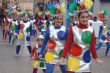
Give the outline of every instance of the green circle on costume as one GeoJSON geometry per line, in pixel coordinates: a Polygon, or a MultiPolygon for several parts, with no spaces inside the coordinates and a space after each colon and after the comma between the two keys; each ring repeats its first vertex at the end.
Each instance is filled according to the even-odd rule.
{"type": "Polygon", "coordinates": [[[30,32],[30,28],[28,27],[26,30],[26,32],[30,32]]]}
{"type": "Polygon", "coordinates": [[[81,38],[83,43],[88,44],[90,44],[92,36],[92,33],[89,31],[84,31],[82,34],[81,38]]]}
{"type": "Polygon", "coordinates": [[[60,50],[59,54],[59,58],[63,57],[62,56],[62,54],[63,50],[60,50]]]}
{"type": "Polygon", "coordinates": [[[44,65],[45,61],[40,61],[40,67],[44,67],[45,63],[44,65]]]}
{"type": "Polygon", "coordinates": [[[41,26],[41,29],[44,29],[45,27],[46,26],[41,26]]]}

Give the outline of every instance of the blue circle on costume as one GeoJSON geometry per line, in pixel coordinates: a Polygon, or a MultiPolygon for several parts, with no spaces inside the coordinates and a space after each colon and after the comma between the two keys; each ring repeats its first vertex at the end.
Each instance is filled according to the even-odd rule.
{"type": "Polygon", "coordinates": [[[107,38],[103,35],[101,35],[101,39],[104,40],[107,38]]]}
{"type": "Polygon", "coordinates": [[[83,58],[84,62],[89,63],[91,60],[90,51],[88,50],[84,52],[83,58]]]}
{"type": "Polygon", "coordinates": [[[67,33],[64,31],[59,31],[57,34],[59,40],[65,40],[66,39],[67,33]]]}
{"type": "Polygon", "coordinates": [[[30,37],[28,35],[26,38],[27,41],[30,41],[30,37]]]}

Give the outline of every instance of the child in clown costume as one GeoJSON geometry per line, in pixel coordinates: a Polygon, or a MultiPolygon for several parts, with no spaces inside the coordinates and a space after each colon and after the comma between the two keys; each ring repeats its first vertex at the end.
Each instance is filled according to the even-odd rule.
{"type": "Polygon", "coordinates": [[[22,43],[24,37],[25,43],[25,47],[26,45],[28,49],[30,54],[31,54],[31,43],[30,38],[31,40],[30,31],[30,26],[31,24],[28,19],[28,15],[26,13],[25,16],[24,16],[22,21],[20,21],[20,30],[19,31],[17,44],[16,49],[16,55],[18,56],[22,43]]]}
{"type": "Polygon", "coordinates": [[[105,54],[106,57],[108,53],[110,48],[110,33],[107,28],[107,22],[106,24],[107,18],[107,17],[103,15],[105,17],[101,18],[101,20],[103,23],[103,25],[100,25],[100,27],[98,39],[99,40],[98,44],[96,48],[96,50],[99,50],[104,42],[105,44],[106,42],[107,48],[105,54]]]}
{"type": "Polygon", "coordinates": [[[32,51],[31,56],[33,60],[34,58],[33,63],[33,73],[37,73],[38,69],[42,69],[44,73],[45,73],[45,68],[46,70],[45,64],[45,60],[37,58],[39,57],[39,55],[41,47],[44,37],[43,35],[39,35],[37,39],[37,43],[35,47],[32,49],[32,51]]]}
{"type": "Polygon", "coordinates": [[[78,22],[80,22],[75,26],[71,26],[70,25],[69,30],[66,43],[65,44],[64,49],[62,54],[62,58],[59,60],[58,64],[63,62],[63,61],[67,56],[67,72],[65,73],[73,73],[77,72],[84,73],[91,73],[91,54],[92,56],[95,60],[97,63],[101,64],[104,62],[98,58],[97,55],[95,45],[96,47],[95,38],[94,40],[95,36],[94,33],[95,33],[92,27],[88,26],[88,23],[89,15],[88,11],[84,9],[84,10],[79,11],[77,14],[78,18],[78,22]]]}

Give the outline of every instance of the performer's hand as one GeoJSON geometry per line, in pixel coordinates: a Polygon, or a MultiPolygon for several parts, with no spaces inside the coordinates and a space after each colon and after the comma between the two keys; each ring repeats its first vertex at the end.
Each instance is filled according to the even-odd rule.
{"type": "Polygon", "coordinates": [[[56,65],[58,66],[59,65],[63,62],[64,58],[61,58],[56,65]]]}
{"type": "Polygon", "coordinates": [[[39,59],[44,59],[43,55],[39,55],[39,59]]]}
{"type": "Polygon", "coordinates": [[[34,57],[31,57],[32,60],[34,60],[34,57]]]}
{"type": "Polygon", "coordinates": [[[95,60],[97,63],[102,65],[103,63],[103,61],[98,58],[95,59],[95,60]]]}

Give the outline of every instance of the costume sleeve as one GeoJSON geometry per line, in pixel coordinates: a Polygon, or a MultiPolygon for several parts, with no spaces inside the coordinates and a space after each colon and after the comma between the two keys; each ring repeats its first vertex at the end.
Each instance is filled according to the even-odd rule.
{"type": "Polygon", "coordinates": [[[90,51],[92,55],[93,58],[97,58],[96,47],[96,43],[95,36],[95,32],[93,32],[91,41],[90,46],[90,51]]]}
{"type": "Polygon", "coordinates": [[[36,47],[37,46],[33,47],[31,54],[31,57],[33,57],[36,51],[36,47]]]}
{"type": "Polygon", "coordinates": [[[72,30],[72,26],[70,26],[69,29],[66,42],[65,43],[64,49],[62,55],[63,58],[67,58],[65,57],[67,56],[69,51],[71,48],[71,46],[73,42],[73,35],[72,30]]]}
{"type": "Polygon", "coordinates": [[[11,20],[9,27],[10,30],[12,26],[12,22],[11,20]]]}
{"type": "Polygon", "coordinates": [[[10,22],[9,21],[7,17],[5,18],[6,22],[7,27],[8,26],[10,22]]]}
{"type": "Polygon", "coordinates": [[[44,40],[42,45],[41,48],[40,54],[43,55],[44,53],[45,48],[49,39],[50,39],[49,34],[49,30],[48,28],[45,34],[44,40]]]}
{"type": "Polygon", "coordinates": [[[98,39],[100,39],[100,35],[102,34],[102,30],[103,28],[104,27],[100,26],[99,31],[98,39]]]}
{"type": "Polygon", "coordinates": [[[33,35],[32,24],[30,24],[30,35],[32,36],[33,35]]]}

